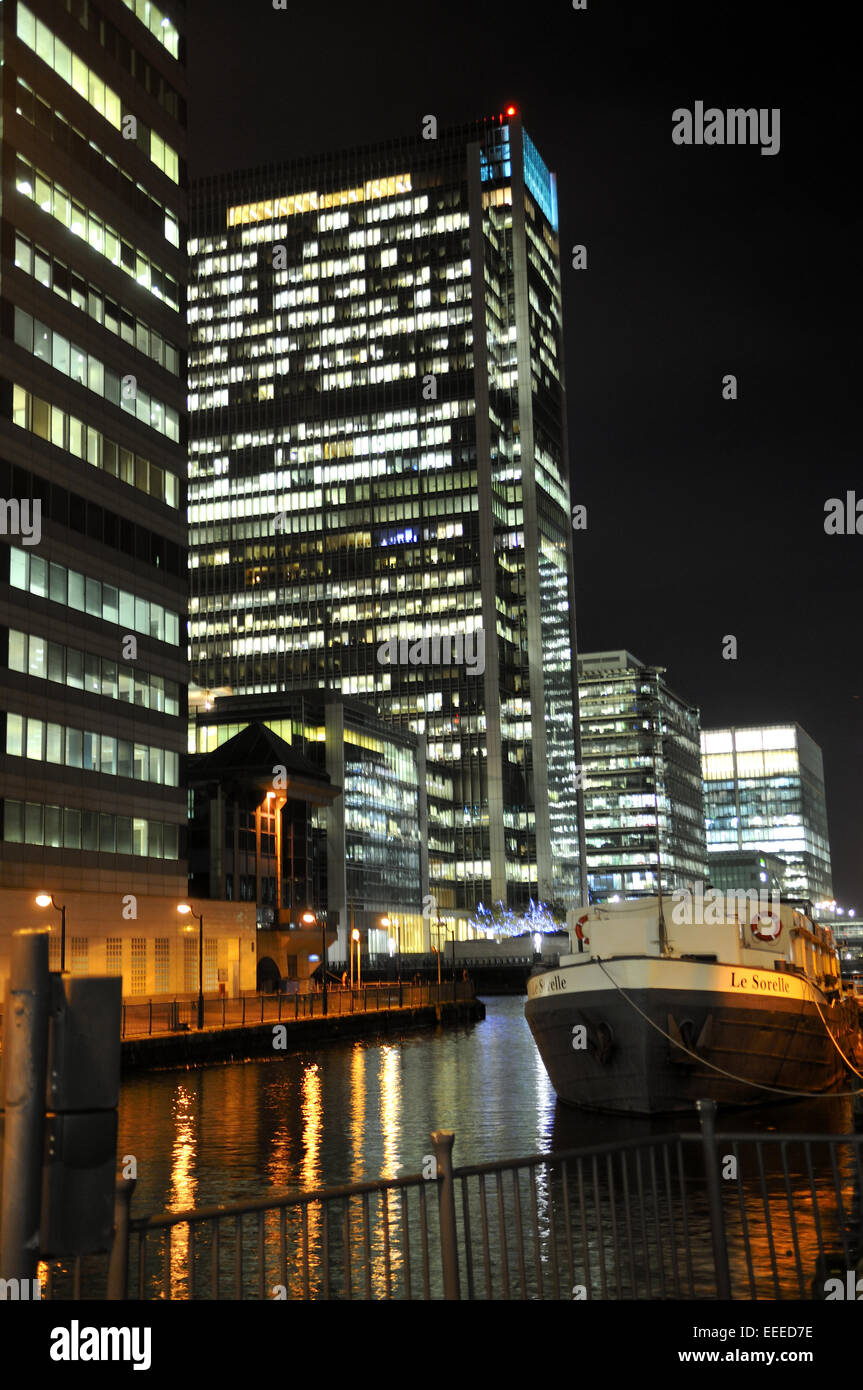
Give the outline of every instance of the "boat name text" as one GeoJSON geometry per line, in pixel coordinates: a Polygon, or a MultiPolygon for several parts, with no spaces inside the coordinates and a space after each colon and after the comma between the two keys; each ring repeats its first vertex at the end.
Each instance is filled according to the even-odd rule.
{"type": "Polygon", "coordinates": [[[754,975],[739,975],[737,971],[731,970],[731,988],[736,989],[787,994],[791,994],[791,986],[789,980],[781,975],[773,977],[754,975]]]}

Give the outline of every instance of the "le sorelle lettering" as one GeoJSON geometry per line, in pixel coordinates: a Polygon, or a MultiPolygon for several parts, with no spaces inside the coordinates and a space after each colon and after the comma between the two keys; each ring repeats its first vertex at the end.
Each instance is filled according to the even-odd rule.
{"type": "Polygon", "coordinates": [[[735,989],[750,990],[758,992],[787,994],[791,992],[790,982],[781,975],[773,977],[741,975],[733,969],[731,975],[731,987],[735,989]]]}

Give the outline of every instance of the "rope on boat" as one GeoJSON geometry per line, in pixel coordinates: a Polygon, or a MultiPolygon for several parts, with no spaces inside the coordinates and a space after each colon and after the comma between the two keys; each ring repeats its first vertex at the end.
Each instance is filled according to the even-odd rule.
{"type": "Polygon", "coordinates": [[[829,1026],[824,1018],[819,1004],[817,999],[813,999],[822,1022],[828,1035],[848,1068],[863,1080],[863,1075],[845,1055],[832,1033],[830,1031],[829,1026]]]}
{"type": "MultiPolygon", "coordinates": [[[[606,969],[602,960],[594,956],[593,959],[628,1004],[653,1028],[676,1047],[701,1064],[722,1075],[737,1082],[785,1096],[803,1099],[853,1097],[863,1095],[863,1088],[845,1091],[805,1092],[772,1086],[742,1077],[708,1061],[675,1039],[645,1013],[613,978],[606,969]]],[[[822,1014],[822,1020],[840,1055],[844,1056],[830,1033],[822,1014]]],[[[853,1068],[857,1075],[862,1075],[853,1068]]]]}

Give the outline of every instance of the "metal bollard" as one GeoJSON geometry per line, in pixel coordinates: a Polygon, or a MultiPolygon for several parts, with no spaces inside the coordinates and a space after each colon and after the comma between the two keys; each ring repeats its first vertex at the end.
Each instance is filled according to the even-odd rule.
{"type": "Polygon", "coordinates": [[[126,1300],[128,1296],[128,1269],[130,1208],[131,1200],[136,1184],[136,1179],[118,1179],[115,1190],[114,1223],[114,1237],[109,1258],[106,1294],[106,1300],[126,1300]]]}
{"type": "Polygon", "coordinates": [[[452,1157],[454,1142],[454,1131],[431,1131],[431,1138],[436,1161],[439,1187],[439,1212],[441,1251],[444,1285],[444,1297],[448,1300],[460,1300],[460,1295],[454,1184],[452,1157]]]}

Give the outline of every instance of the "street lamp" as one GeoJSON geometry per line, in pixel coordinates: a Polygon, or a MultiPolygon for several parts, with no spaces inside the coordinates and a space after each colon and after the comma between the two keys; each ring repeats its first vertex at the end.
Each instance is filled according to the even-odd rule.
{"type": "Polygon", "coordinates": [[[51,906],[61,913],[61,963],[60,965],[61,973],[65,973],[66,923],[66,909],[65,905],[58,905],[54,900],[53,895],[45,893],[41,893],[35,897],[36,904],[43,908],[51,906]]]}
{"type": "Polygon", "coordinates": [[[394,921],[385,915],[380,920],[380,925],[384,930],[388,930],[392,925],[396,925],[397,937],[397,978],[399,989],[399,1005],[401,1008],[402,1000],[401,961],[400,922],[397,916],[394,921]]]}
{"type": "Polygon", "coordinates": [[[351,966],[352,986],[353,988],[353,952],[354,950],[353,943],[356,943],[357,971],[357,988],[361,987],[361,967],[360,944],[360,933],[358,929],[353,929],[351,933],[352,942],[351,955],[351,966]]]}
{"type": "Polygon", "coordinates": [[[191,915],[197,919],[199,924],[199,982],[197,1012],[197,1026],[199,1030],[203,1029],[204,1023],[203,969],[203,914],[197,914],[189,904],[184,903],[177,905],[177,911],[183,915],[191,915]]]}
{"type": "MultiPolygon", "coordinates": [[[[322,1013],[325,1017],[328,1013],[327,996],[327,961],[325,932],[325,923],[322,916],[321,921],[321,940],[322,944],[321,951],[322,975],[322,1013]]],[[[316,914],[307,909],[301,916],[301,921],[310,928],[316,924],[316,914]]]]}

